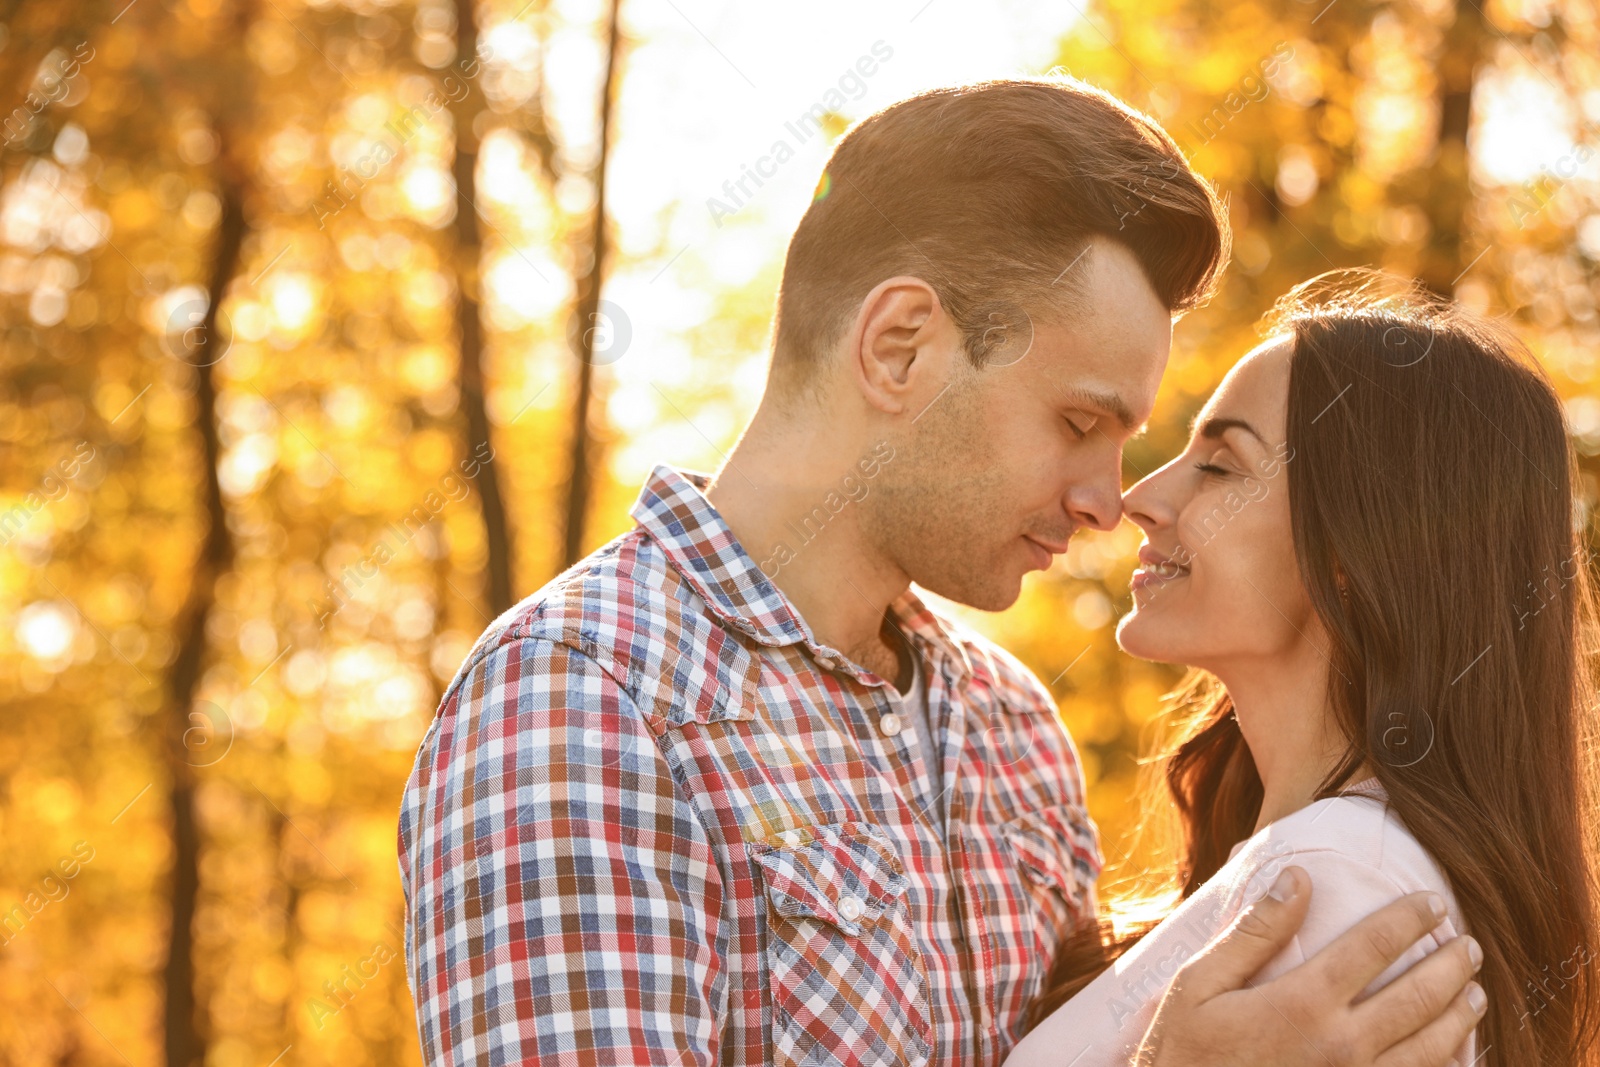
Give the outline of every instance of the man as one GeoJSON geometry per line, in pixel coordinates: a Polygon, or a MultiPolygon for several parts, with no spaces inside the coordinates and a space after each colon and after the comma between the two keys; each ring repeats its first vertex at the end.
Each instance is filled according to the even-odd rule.
{"type": "MultiPolygon", "coordinates": [[[[1205,297],[1227,253],[1219,202],[1155,123],[1078,82],[1004,81],[922,94],[868,118],[842,138],[787,252],[767,389],[749,428],[715,479],[657,467],[632,512],[638,524],[495,622],[461,668],[421,749],[400,818],[410,972],[428,1062],[650,1064],[998,1064],[1020,1035],[1025,1013],[1064,938],[1093,915],[1101,857],[1077,758],[1048,690],[1010,655],[930,612],[910,584],[989,611],[1011,605],[1026,571],[1046,568],[1078,528],[1110,529],[1120,520],[1120,448],[1149,416],[1169,353],[1172,317],[1205,297]]],[[[1294,973],[1256,990],[1248,980],[1292,935],[1314,889],[1293,871],[1237,928],[1179,974],[1147,1039],[1142,1061],[1157,1065],[1442,1064],[1474,1023],[1466,948],[1446,947],[1369,1001],[1351,1006],[1362,987],[1439,920],[1423,899],[1398,902],[1294,973]]]]}

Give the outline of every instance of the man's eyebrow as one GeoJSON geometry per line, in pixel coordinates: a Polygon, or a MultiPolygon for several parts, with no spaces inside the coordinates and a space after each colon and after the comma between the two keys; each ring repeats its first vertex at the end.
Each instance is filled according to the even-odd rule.
{"type": "Polygon", "coordinates": [[[1199,430],[1200,436],[1209,439],[1218,439],[1229,429],[1242,429],[1253,436],[1265,447],[1267,443],[1263,435],[1246,420],[1236,418],[1214,417],[1204,421],[1199,430]]]}
{"type": "Polygon", "coordinates": [[[1067,399],[1072,402],[1100,408],[1115,417],[1125,431],[1132,433],[1139,429],[1131,411],[1125,401],[1118,394],[1079,386],[1070,386],[1067,390],[1067,399]]]}

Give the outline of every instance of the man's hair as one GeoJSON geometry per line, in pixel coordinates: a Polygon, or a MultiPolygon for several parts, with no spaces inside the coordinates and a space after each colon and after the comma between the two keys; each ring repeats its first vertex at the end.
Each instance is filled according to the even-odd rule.
{"type": "Polygon", "coordinates": [[[1155,292],[1175,314],[1207,299],[1228,255],[1229,236],[1223,209],[1211,185],[1194,173],[1172,138],[1153,120],[1094,86],[1067,77],[992,81],[929,91],[891,105],[854,125],[835,146],[811,204],[790,240],[778,301],[771,378],[785,393],[808,384],[873,287],[901,273],[924,279],[962,332],[966,348],[975,366],[1025,317],[1061,317],[1075,308],[1090,238],[1100,236],[1119,242],[1135,254],[1155,292]]]}

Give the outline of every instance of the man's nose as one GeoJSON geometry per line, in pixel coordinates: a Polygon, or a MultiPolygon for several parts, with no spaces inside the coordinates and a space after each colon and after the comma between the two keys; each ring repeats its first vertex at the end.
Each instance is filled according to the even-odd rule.
{"type": "Polygon", "coordinates": [[[1114,529],[1120,521],[1123,510],[1120,473],[1120,449],[1118,449],[1112,461],[1097,472],[1094,477],[1074,485],[1067,491],[1066,511],[1076,525],[1104,531],[1114,529]]]}

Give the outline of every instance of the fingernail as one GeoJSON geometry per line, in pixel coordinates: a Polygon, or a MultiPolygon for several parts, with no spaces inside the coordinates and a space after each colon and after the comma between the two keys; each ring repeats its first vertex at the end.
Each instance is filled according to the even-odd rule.
{"type": "Polygon", "coordinates": [[[1443,921],[1447,914],[1447,909],[1443,900],[1438,894],[1429,894],[1429,907],[1435,919],[1443,921]]]}
{"type": "Polygon", "coordinates": [[[1480,968],[1483,960],[1483,952],[1479,943],[1473,937],[1467,936],[1467,950],[1475,972],[1480,968]]]}
{"type": "Polygon", "coordinates": [[[1286,902],[1293,898],[1296,892],[1296,882],[1287,870],[1280,874],[1269,891],[1269,897],[1281,903],[1286,902]]]}
{"type": "Polygon", "coordinates": [[[1481,1017],[1485,1014],[1487,1007],[1487,999],[1485,991],[1474,981],[1467,987],[1467,997],[1469,1005],[1477,1016],[1481,1017]]]}

